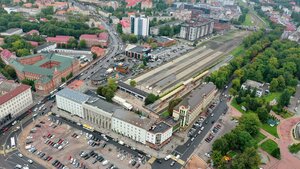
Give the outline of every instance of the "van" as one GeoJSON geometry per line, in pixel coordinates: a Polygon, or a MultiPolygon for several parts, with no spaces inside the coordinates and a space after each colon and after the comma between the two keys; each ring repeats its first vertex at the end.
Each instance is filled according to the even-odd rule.
{"type": "Polygon", "coordinates": [[[165,158],[165,161],[169,160],[171,157],[171,155],[167,155],[165,158]]]}

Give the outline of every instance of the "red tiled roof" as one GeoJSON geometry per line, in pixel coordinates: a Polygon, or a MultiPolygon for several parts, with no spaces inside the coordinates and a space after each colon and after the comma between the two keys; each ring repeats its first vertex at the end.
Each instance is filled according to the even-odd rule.
{"type": "Polygon", "coordinates": [[[105,49],[95,46],[94,45],[91,49],[91,52],[96,54],[98,56],[104,55],[105,51],[105,49]]]}
{"type": "Polygon", "coordinates": [[[130,27],[130,22],[127,20],[121,20],[120,23],[121,24],[123,28],[127,28],[130,27]]]}
{"type": "Polygon", "coordinates": [[[57,36],[55,37],[47,37],[46,40],[48,42],[65,43],[67,43],[69,40],[70,39],[75,37],[71,36],[57,36]]]}
{"type": "Polygon", "coordinates": [[[38,42],[32,41],[28,41],[33,47],[37,47],[39,45],[38,42]]]}
{"type": "Polygon", "coordinates": [[[26,90],[32,87],[27,85],[21,84],[19,84],[21,85],[17,87],[13,90],[12,90],[1,96],[0,97],[0,105],[1,105],[6,102],[10,100],[26,90]]]}
{"type": "Polygon", "coordinates": [[[39,31],[37,30],[32,30],[26,33],[28,35],[39,34],[39,31]]]}
{"type": "Polygon", "coordinates": [[[82,34],[80,37],[80,39],[86,39],[84,40],[94,39],[98,39],[97,35],[93,34],[82,34]]]}
{"type": "Polygon", "coordinates": [[[138,5],[136,4],[142,1],[140,0],[126,0],[127,4],[126,8],[127,7],[132,7],[136,5],[138,5]]]}
{"type": "Polygon", "coordinates": [[[13,55],[9,50],[5,49],[0,53],[1,57],[2,58],[7,60],[8,59],[13,55]]]}
{"type": "Polygon", "coordinates": [[[103,32],[101,33],[100,33],[98,37],[99,37],[100,40],[106,40],[107,41],[109,36],[107,32],[103,32]]]}
{"type": "Polygon", "coordinates": [[[105,30],[105,27],[102,25],[101,24],[98,28],[101,30],[105,30]]]}
{"type": "Polygon", "coordinates": [[[74,81],[70,83],[67,87],[71,89],[78,89],[84,85],[84,81],[82,80],[74,80],[74,81]]]}

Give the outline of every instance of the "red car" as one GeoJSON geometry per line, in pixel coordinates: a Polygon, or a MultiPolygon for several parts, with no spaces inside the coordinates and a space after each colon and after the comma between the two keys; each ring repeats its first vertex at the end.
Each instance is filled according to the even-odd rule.
{"type": "Polygon", "coordinates": [[[9,128],[7,127],[3,129],[3,132],[5,132],[9,130],[9,128]]]}

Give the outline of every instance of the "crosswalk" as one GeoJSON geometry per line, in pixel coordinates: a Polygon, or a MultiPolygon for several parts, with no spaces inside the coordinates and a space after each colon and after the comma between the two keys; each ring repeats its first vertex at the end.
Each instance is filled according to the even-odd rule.
{"type": "Polygon", "coordinates": [[[174,155],[171,155],[171,159],[177,162],[182,165],[186,164],[184,163],[186,162],[181,159],[177,159],[174,155]]]}

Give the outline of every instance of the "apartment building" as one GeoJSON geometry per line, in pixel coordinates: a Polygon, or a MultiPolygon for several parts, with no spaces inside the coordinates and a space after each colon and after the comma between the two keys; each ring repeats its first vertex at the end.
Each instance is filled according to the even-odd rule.
{"type": "Polygon", "coordinates": [[[215,85],[211,82],[207,83],[204,83],[194,90],[186,97],[174,108],[173,113],[174,120],[179,121],[180,121],[181,128],[182,127],[189,126],[196,118],[199,114],[203,112],[203,111],[213,99],[217,91],[217,89],[215,85]]]}
{"type": "Polygon", "coordinates": [[[162,121],[158,123],[153,125],[147,132],[147,136],[146,140],[147,140],[149,146],[155,149],[157,149],[166,144],[171,140],[171,137],[173,132],[173,128],[165,122],[162,121]]]}
{"type": "Polygon", "coordinates": [[[3,80],[1,81],[0,82],[0,126],[1,126],[7,122],[18,116],[21,112],[25,110],[33,103],[33,99],[31,91],[31,86],[15,83],[13,81],[3,80]]]}
{"type": "Polygon", "coordinates": [[[203,21],[191,21],[187,22],[181,26],[180,33],[180,38],[182,38],[190,41],[194,41],[199,39],[203,37],[213,33],[214,23],[214,21],[212,20],[203,19],[203,21]]]}
{"type": "Polygon", "coordinates": [[[149,18],[144,16],[145,15],[142,15],[138,17],[132,15],[131,17],[130,15],[130,23],[131,33],[136,35],[139,36],[149,36],[149,18]]]}

